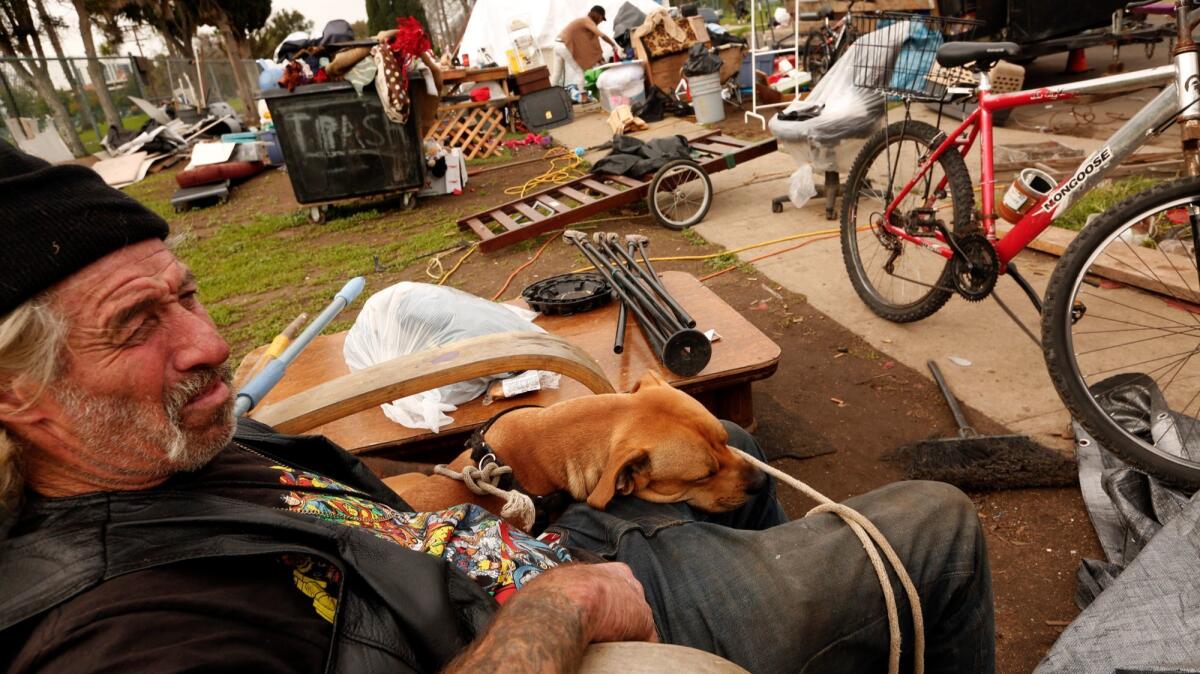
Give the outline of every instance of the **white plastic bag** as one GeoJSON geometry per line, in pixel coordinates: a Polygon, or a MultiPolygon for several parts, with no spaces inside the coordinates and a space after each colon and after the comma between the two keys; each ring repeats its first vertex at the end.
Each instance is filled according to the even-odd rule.
{"type": "MultiPolygon", "coordinates": [[[[356,371],[399,357],[464,339],[495,333],[522,331],[546,332],[531,322],[538,314],[528,310],[489,301],[452,288],[420,283],[402,282],[376,293],[368,299],[345,340],[343,354],[349,369],[356,371]]],[[[448,385],[381,405],[384,414],[391,420],[410,428],[424,428],[435,432],[454,420],[445,413],[455,411],[458,405],[482,395],[492,377],[485,377],[448,385]]]]}
{"type": "Polygon", "coordinates": [[[813,175],[813,166],[809,163],[804,163],[790,176],[788,196],[791,203],[797,208],[803,208],[811,198],[816,195],[817,191],[813,175]]]}

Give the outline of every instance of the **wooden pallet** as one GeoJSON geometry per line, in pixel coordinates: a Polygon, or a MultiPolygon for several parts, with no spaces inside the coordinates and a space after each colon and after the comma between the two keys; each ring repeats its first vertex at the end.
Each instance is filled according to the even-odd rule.
{"type": "MultiPolygon", "coordinates": [[[[481,240],[480,247],[483,252],[491,252],[550,231],[560,229],[598,213],[634,203],[646,197],[652,174],[641,179],[613,175],[593,173],[574,180],[531,193],[523,197],[463,218],[458,222],[460,229],[473,231],[481,240]]],[[[719,172],[776,150],[776,141],[772,139],[756,143],[725,136],[716,130],[689,139],[694,158],[709,175],[719,172]]]]}
{"type": "Polygon", "coordinates": [[[504,106],[492,101],[479,103],[471,102],[440,107],[435,122],[424,136],[426,140],[438,140],[445,148],[460,148],[467,159],[491,157],[499,153],[505,130],[504,106]]]}

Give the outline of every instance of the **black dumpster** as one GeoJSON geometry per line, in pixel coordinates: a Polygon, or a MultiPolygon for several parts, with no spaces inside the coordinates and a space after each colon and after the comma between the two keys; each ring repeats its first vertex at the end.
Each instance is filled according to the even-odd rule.
{"type": "Polygon", "coordinates": [[[397,124],[388,119],[373,87],[366,88],[360,96],[347,81],[299,86],[291,93],[283,89],[264,91],[259,96],[267,102],[297,201],[306,204],[416,190],[424,185],[423,145],[417,131],[418,111],[414,100],[407,124],[397,124]]]}

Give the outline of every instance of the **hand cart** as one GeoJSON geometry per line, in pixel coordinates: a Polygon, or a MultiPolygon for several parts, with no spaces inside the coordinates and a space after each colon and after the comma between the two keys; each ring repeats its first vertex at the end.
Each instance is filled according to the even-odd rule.
{"type": "Polygon", "coordinates": [[[680,230],[701,222],[711,205],[713,196],[710,175],[775,151],[777,147],[775,138],[754,143],[734,138],[713,130],[687,140],[693,151],[693,160],[673,160],[653,174],[639,179],[626,176],[594,173],[532,193],[504,204],[463,218],[458,222],[460,229],[473,231],[480,239],[481,251],[491,252],[544,233],[560,229],[598,213],[629,205],[646,198],[651,212],[659,223],[668,228],[680,230]]]}

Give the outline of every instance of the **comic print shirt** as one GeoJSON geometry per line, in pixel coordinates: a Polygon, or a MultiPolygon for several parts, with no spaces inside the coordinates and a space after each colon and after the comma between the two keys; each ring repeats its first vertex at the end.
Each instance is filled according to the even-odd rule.
{"type": "MultiPolygon", "coordinates": [[[[403,512],[376,501],[356,489],[323,476],[283,465],[237,443],[203,469],[198,478],[211,480],[231,496],[349,526],[366,528],[382,539],[442,558],[475,580],[501,603],[544,570],[572,560],[568,551],[556,543],[539,541],[475,504],[462,504],[434,512],[403,512]]],[[[332,623],[340,579],[337,568],[321,560],[297,554],[283,559],[291,569],[295,586],[312,600],[316,613],[332,623]]]]}

